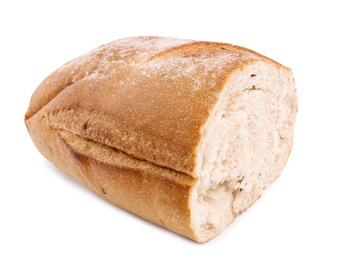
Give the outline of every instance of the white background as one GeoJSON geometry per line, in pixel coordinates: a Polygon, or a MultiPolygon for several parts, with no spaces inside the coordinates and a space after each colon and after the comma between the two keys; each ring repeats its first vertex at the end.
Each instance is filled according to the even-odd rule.
{"type": "Polygon", "coordinates": [[[273,1],[212,1],[146,1],[100,1],[12,1],[0,1],[0,120],[1,147],[0,193],[0,259],[136,259],[195,259],[334,259],[338,259],[338,190],[338,129],[337,125],[338,99],[338,42],[337,9],[334,1],[299,1],[295,0],[273,1]],[[247,47],[268,56],[293,69],[298,89],[299,109],[296,126],[294,148],[283,174],[271,187],[266,190],[260,200],[244,213],[217,238],[205,244],[201,245],[149,223],[106,202],[57,169],[40,155],[31,141],[24,124],[23,118],[32,93],[42,80],[58,67],[73,58],[115,39],[142,35],[165,36],[201,40],[226,42],[247,47]]]}

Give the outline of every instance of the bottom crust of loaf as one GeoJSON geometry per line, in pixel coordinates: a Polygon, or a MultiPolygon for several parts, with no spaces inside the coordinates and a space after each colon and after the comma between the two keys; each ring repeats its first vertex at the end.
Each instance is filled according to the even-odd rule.
{"type": "MultiPolygon", "coordinates": [[[[133,158],[123,152],[93,141],[84,139],[77,135],[67,131],[53,128],[45,117],[38,114],[27,121],[27,126],[34,142],[42,154],[59,168],[100,196],[114,204],[151,222],[166,228],[200,243],[206,242],[219,234],[225,227],[220,227],[209,234],[201,236],[196,229],[193,223],[193,216],[191,208],[195,199],[195,194],[198,184],[197,180],[183,173],[154,165],[150,163],[133,158]]],[[[244,211],[262,195],[253,189],[246,193],[247,200],[245,205],[240,212],[234,212],[226,217],[226,226],[233,222],[236,216],[244,211]]],[[[231,197],[227,201],[232,202],[237,191],[227,188],[224,182],[224,189],[228,189],[231,197]]],[[[202,226],[207,230],[215,227],[202,226]]]]}
{"type": "Polygon", "coordinates": [[[156,224],[164,227],[194,240],[198,240],[192,229],[189,202],[192,191],[197,181],[191,177],[176,171],[156,166],[147,162],[135,159],[119,151],[98,143],[89,140],[85,140],[78,136],[68,132],[52,128],[44,117],[39,120],[38,114],[27,121],[27,125],[33,140],[37,147],[43,155],[59,168],[96,193],[103,198],[120,207],[156,224]],[[93,154],[100,155],[100,160],[93,157],[93,154]]]}

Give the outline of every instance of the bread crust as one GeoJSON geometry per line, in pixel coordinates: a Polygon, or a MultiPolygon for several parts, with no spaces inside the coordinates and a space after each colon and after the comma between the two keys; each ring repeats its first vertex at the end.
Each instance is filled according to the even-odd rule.
{"type": "Polygon", "coordinates": [[[199,242],[204,242],[196,234],[191,223],[190,199],[199,177],[196,170],[198,149],[205,125],[220,96],[232,75],[249,64],[262,61],[283,70],[289,69],[268,58],[250,50],[229,44],[191,41],[153,37],[138,37],[119,40],[103,46],[67,63],[53,73],[42,82],[33,95],[25,119],[26,125],[35,144],[41,153],[50,161],[96,193],[114,204],[148,220],[199,242]]]}

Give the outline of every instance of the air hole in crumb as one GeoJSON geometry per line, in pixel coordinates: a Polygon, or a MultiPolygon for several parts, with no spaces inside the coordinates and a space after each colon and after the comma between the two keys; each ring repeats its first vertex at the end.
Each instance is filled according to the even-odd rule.
{"type": "Polygon", "coordinates": [[[211,203],[213,201],[212,197],[211,197],[207,195],[205,196],[203,196],[203,200],[208,203],[211,203]]]}
{"type": "Polygon", "coordinates": [[[226,50],[226,48],[222,47],[219,49],[226,50]]]}
{"type": "Polygon", "coordinates": [[[205,223],[200,226],[205,230],[210,230],[214,228],[214,225],[208,222],[205,223]]]}
{"type": "Polygon", "coordinates": [[[103,194],[107,194],[105,190],[102,188],[101,189],[101,190],[103,194]]]}
{"type": "Polygon", "coordinates": [[[262,89],[258,88],[254,85],[252,85],[251,88],[245,89],[248,90],[260,90],[262,89]]]}
{"type": "Polygon", "coordinates": [[[255,74],[251,74],[251,77],[255,77],[257,75],[255,74]]]}

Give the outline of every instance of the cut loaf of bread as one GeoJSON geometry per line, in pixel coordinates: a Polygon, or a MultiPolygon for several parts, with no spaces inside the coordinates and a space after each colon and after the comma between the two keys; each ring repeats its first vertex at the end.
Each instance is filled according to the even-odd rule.
{"type": "Polygon", "coordinates": [[[33,94],[25,119],[26,125],[35,144],[41,153],[55,165],[104,198],[121,207],[148,220],[199,242],[205,242],[216,236],[240,214],[258,199],[264,190],[280,175],[292,148],[294,123],[297,110],[297,101],[295,85],[291,70],[268,58],[250,50],[229,44],[154,37],[134,37],[111,42],[67,63],[46,78],[33,94]]]}

